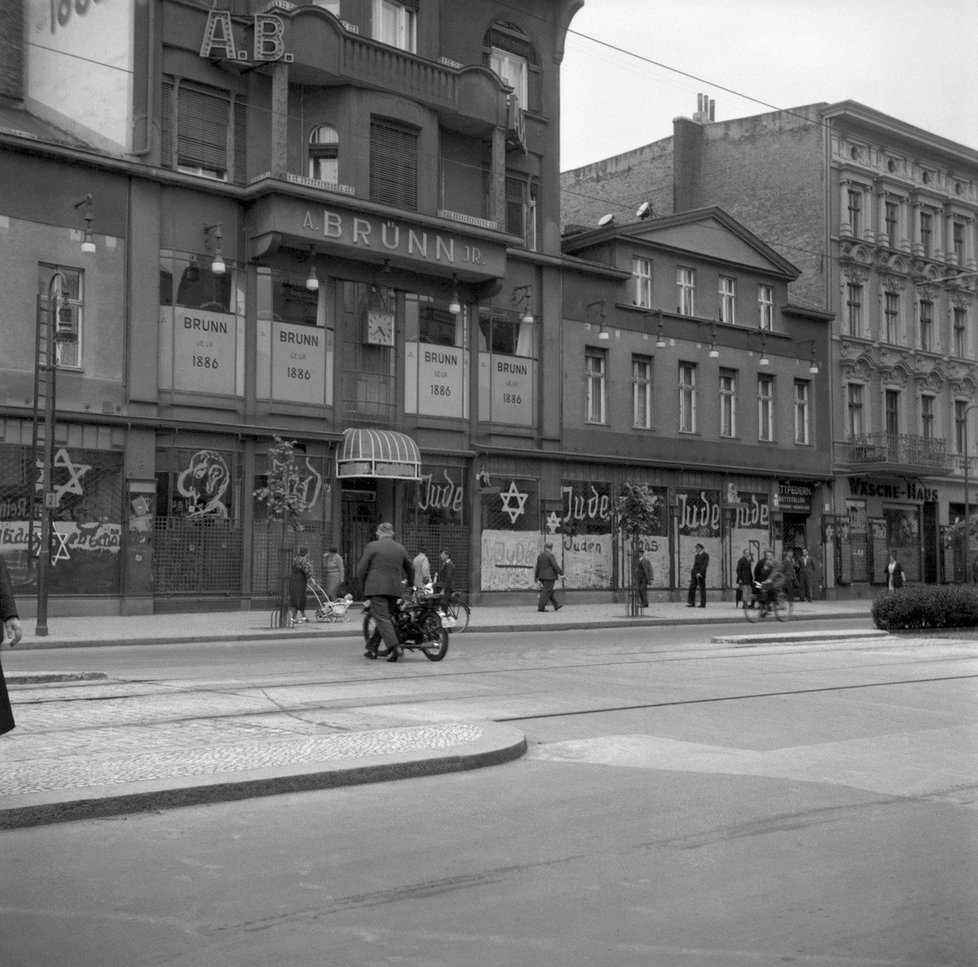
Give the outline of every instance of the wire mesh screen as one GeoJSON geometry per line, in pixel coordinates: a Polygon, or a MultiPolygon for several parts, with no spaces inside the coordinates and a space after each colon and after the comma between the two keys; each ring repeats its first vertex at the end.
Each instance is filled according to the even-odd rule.
{"type": "Polygon", "coordinates": [[[253,593],[260,595],[278,596],[282,580],[287,580],[292,559],[300,546],[309,548],[309,556],[313,569],[313,576],[318,583],[325,585],[323,573],[323,556],[327,549],[328,538],[325,524],[306,524],[301,532],[288,527],[283,535],[281,521],[265,521],[256,523],[253,533],[253,552],[251,565],[253,593]]]}
{"type": "Polygon", "coordinates": [[[157,594],[189,594],[226,593],[235,594],[239,593],[242,561],[242,536],[240,527],[237,523],[225,520],[158,517],[155,522],[154,561],[154,589],[157,594]]]}

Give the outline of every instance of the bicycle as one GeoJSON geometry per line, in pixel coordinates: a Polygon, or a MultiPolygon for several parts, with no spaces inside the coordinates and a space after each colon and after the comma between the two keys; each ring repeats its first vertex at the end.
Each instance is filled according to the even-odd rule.
{"type": "Polygon", "coordinates": [[[744,610],[745,617],[748,622],[754,623],[772,614],[780,622],[786,622],[790,616],[790,605],[784,590],[770,590],[762,588],[759,582],[754,582],[754,594],[744,610]]]}
{"type": "Polygon", "coordinates": [[[462,632],[467,628],[470,620],[470,609],[461,591],[454,591],[450,594],[448,602],[444,607],[445,613],[455,621],[451,631],[462,632]]]}

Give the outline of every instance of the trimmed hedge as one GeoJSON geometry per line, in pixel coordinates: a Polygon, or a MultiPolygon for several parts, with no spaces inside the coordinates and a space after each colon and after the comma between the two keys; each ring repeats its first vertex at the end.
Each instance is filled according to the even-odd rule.
{"type": "Polygon", "coordinates": [[[977,627],[978,623],[978,589],[961,585],[915,585],[904,587],[896,591],[883,591],[872,605],[872,617],[877,628],[890,631],[911,629],[977,627]]]}

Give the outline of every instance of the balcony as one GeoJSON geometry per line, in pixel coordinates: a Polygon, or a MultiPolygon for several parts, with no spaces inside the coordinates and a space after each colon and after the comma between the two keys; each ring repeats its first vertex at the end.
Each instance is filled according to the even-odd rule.
{"type": "Polygon", "coordinates": [[[510,113],[505,84],[491,71],[482,65],[457,66],[455,62],[430,60],[349,31],[334,18],[323,15],[315,8],[299,8],[293,13],[292,52],[295,58],[290,65],[290,78],[293,82],[315,86],[348,85],[401,94],[435,110],[445,125],[472,135],[483,134],[498,126],[506,128],[510,113]]]}
{"type": "Polygon", "coordinates": [[[892,434],[884,431],[864,435],[835,444],[835,461],[837,465],[854,471],[866,473],[948,473],[952,468],[952,455],[948,454],[945,440],[904,434],[892,434]]]}

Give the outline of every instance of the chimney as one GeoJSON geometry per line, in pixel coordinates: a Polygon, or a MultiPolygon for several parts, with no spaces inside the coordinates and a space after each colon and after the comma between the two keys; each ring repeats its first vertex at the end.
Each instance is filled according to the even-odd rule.
{"type": "Polygon", "coordinates": [[[24,48],[23,9],[25,5],[18,1],[0,3],[0,97],[22,102],[23,96],[23,75],[24,65],[23,58],[24,48]]]}
{"type": "Polygon", "coordinates": [[[673,153],[673,211],[677,213],[692,210],[700,206],[700,194],[703,130],[703,126],[711,119],[712,103],[706,94],[698,94],[698,109],[692,119],[681,117],[674,118],[673,153]]]}

